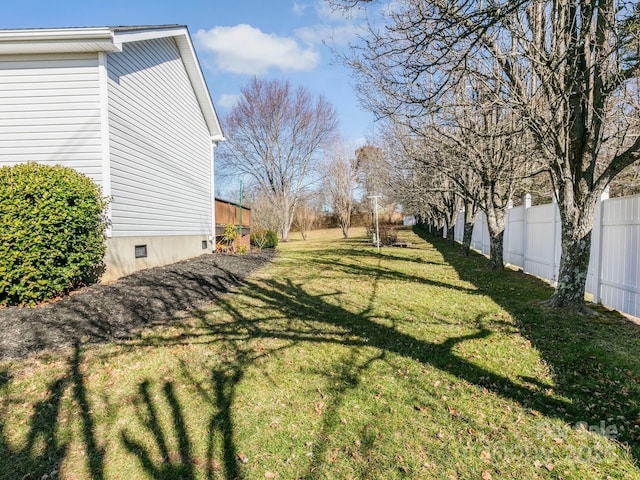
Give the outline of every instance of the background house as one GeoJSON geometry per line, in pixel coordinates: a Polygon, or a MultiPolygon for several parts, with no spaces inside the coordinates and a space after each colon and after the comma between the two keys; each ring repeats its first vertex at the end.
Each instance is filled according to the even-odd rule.
{"type": "Polygon", "coordinates": [[[215,234],[213,174],[213,146],[224,137],[186,27],[177,25],[159,26],[13,30],[0,30],[0,166],[30,161],[69,166],[89,176],[101,186],[104,194],[112,199],[108,216],[106,270],[103,280],[109,281],[142,268],[163,265],[211,251],[215,234]]]}

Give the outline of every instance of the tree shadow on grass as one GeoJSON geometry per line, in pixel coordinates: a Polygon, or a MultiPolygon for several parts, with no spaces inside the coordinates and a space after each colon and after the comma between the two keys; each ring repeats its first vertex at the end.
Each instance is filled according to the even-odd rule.
{"type": "MultiPolygon", "coordinates": [[[[68,371],[49,382],[46,388],[46,397],[34,404],[25,441],[23,447],[16,447],[10,442],[7,430],[8,422],[12,419],[6,415],[6,410],[13,400],[3,399],[0,422],[0,479],[27,479],[56,478],[62,463],[68,452],[69,442],[59,440],[60,415],[63,408],[63,401],[67,388],[71,387],[72,397],[79,411],[83,439],[87,461],[88,478],[95,480],[102,480],[104,476],[104,450],[98,446],[98,441],[95,434],[95,424],[88,399],[84,378],[81,372],[81,348],[76,345],[70,358],[68,371]]],[[[9,373],[5,370],[0,372],[0,393],[5,393],[10,380],[9,373]]]]}
{"type": "MultiPolygon", "coordinates": [[[[516,383],[512,379],[482,367],[457,354],[456,347],[465,342],[487,338],[492,332],[480,315],[469,333],[449,337],[441,343],[426,341],[403,332],[387,321],[376,316],[373,307],[380,279],[389,279],[388,269],[379,269],[376,276],[376,266],[367,267],[367,274],[373,274],[373,288],[368,307],[357,313],[351,312],[332,299],[343,292],[339,291],[312,293],[302,285],[289,280],[267,279],[244,282],[243,291],[253,304],[260,304],[268,314],[257,319],[237,305],[232,297],[222,297],[216,304],[230,316],[230,321],[213,321],[208,323],[205,335],[217,338],[229,345],[239,345],[251,340],[266,339],[286,342],[284,348],[289,348],[302,342],[372,348],[378,351],[379,355],[360,365],[353,359],[343,365],[340,384],[332,394],[332,412],[336,411],[347,392],[357,387],[359,374],[373,362],[392,354],[428,365],[492,392],[501,397],[551,417],[571,422],[581,420],[580,413],[571,403],[576,400],[575,390],[569,401],[548,392],[535,382],[516,383]]],[[[242,478],[242,471],[235,442],[234,421],[231,413],[237,384],[242,379],[244,370],[258,358],[249,351],[236,350],[230,357],[234,360],[211,372],[212,394],[204,392],[203,397],[212,410],[208,430],[207,477],[213,479],[217,452],[222,461],[226,479],[242,478]]],[[[137,456],[147,473],[154,478],[190,477],[194,471],[184,463],[193,461],[186,433],[180,430],[184,420],[170,384],[165,385],[165,399],[172,407],[174,434],[185,441],[178,454],[171,455],[164,447],[168,433],[161,430],[154,414],[154,405],[145,384],[141,384],[140,404],[144,406],[145,429],[162,453],[160,459],[154,459],[150,449],[123,432],[122,442],[131,453],[137,456]]],[[[310,479],[323,477],[319,459],[327,455],[329,436],[340,420],[333,414],[323,416],[322,435],[314,445],[314,459],[305,477],[310,479]]],[[[167,339],[168,343],[187,343],[198,341],[198,337],[188,335],[178,340],[167,339]]],[[[478,288],[485,294],[494,287],[482,281],[478,288]]],[[[209,319],[204,314],[201,319],[206,325],[209,319]]]]}
{"type": "MultiPolygon", "coordinates": [[[[445,259],[457,272],[460,278],[473,284],[484,294],[490,297],[511,315],[519,331],[541,354],[553,373],[556,393],[570,400],[561,418],[571,425],[589,425],[591,431],[614,438],[628,445],[636,461],[640,465],[640,408],[640,327],[616,312],[604,311],[594,315],[581,315],[545,307],[540,302],[551,296],[553,289],[544,281],[509,269],[499,272],[486,270],[487,258],[477,254],[462,258],[457,248],[442,240],[434,239],[417,230],[416,232],[435,246],[445,259]]],[[[538,381],[531,379],[528,383],[535,385],[538,381]]]]}
{"type": "Polygon", "coordinates": [[[309,327],[292,331],[279,325],[270,326],[269,319],[253,320],[245,318],[241,312],[227,304],[223,299],[219,304],[235,317],[235,321],[222,325],[209,325],[213,334],[234,336],[233,330],[239,325],[249,325],[246,335],[238,332],[237,339],[242,336],[322,343],[334,343],[346,346],[371,347],[432,366],[463,379],[494,391],[499,395],[516,401],[525,406],[551,412],[553,416],[567,407],[566,403],[542,392],[515,383],[510,379],[479,366],[456,354],[454,350],[458,344],[487,337],[493,332],[485,326],[482,318],[477,319],[475,332],[457,337],[450,337],[442,343],[430,342],[416,338],[374,318],[370,308],[356,315],[338,305],[325,301],[326,294],[312,294],[306,291],[303,285],[296,284],[289,280],[269,279],[259,283],[247,282],[245,294],[265,304],[267,311],[278,311],[281,317],[300,320],[309,327]],[[319,324],[331,327],[328,334],[326,328],[313,328],[319,324]]]}
{"type": "MultiPolygon", "coordinates": [[[[50,475],[58,470],[61,462],[65,456],[68,448],[68,443],[59,441],[55,436],[55,432],[61,400],[67,384],[66,379],[57,379],[48,384],[46,397],[34,405],[26,440],[23,446],[15,447],[8,439],[7,424],[10,419],[3,410],[0,422],[0,478],[8,480],[27,478],[39,479],[46,475],[50,475]]],[[[0,394],[4,389],[0,386],[0,394]]]]}
{"type": "MultiPolygon", "coordinates": [[[[483,317],[476,318],[474,332],[450,338],[441,343],[426,341],[400,331],[393,326],[375,317],[373,308],[376,285],[375,280],[370,306],[360,313],[351,312],[328,299],[341,292],[310,293],[304,286],[288,280],[267,279],[259,282],[247,282],[243,293],[265,307],[265,312],[277,312],[270,316],[256,319],[246,314],[232,303],[224,298],[217,304],[233,317],[233,321],[209,324],[210,332],[217,337],[233,341],[246,341],[259,338],[292,342],[308,342],[314,344],[334,344],[349,347],[373,348],[379,353],[361,364],[353,359],[346,361],[339,370],[337,386],[332,393],[331,408],[327,408],[316,444],[313,449],[313,460],[304,479],[324,478],[322,460],[329,454],[328,449],[331,444],[330,435],[339,424],[340,420],[335,414],[348,391],[357,388],[361,374],[371,363],[386,359],[388,354],[416,361],[426,366],[430,365],[444,372],[493,392],[499,396],[552,417],[563,418],[570,407],[569,403],[547,393],[536,385],[528,386],[517,383],[506,377],[477,365],[456,353],[456,347],[465,342],[486,338],[493,332],[485,324],[483,317]]],[[[373,472],[360,472],[366,476],[373,472]]]]}
{"type": "MultiPolygon", "coordinates": [[[[189,430],[184,412],[172,381],[164,381],[162,400],[154,400],[151,390],[153,386],[148,379],[140,383],[138,396],[135,401],[138,422],[143,428],[132,433],[125,430],[121,431],[121,443],[138,461],[149,477],[158,480],[181,479],[189,480],[202,477],[197,471],[204,470],[206,479],[223,477],[228,480],[238,480],[244,478],[240,467],[247,459],[238,452],[236,445],[234,422],[232,411],[237,386],[243,377],[244,369],[261,357],[275,353],[276,349],[266,350],[258,354],[249,349],[245,350],[234,346],[224,338],[225,344],[232,347],[228,357],[218,368],[211,369],[210,388],[206,388],[197,380],[191,376],[190,366],[181,360],[181,375],[197,392],[198,402],[204,419],[209,414],[206,431],[206,453],[204,458],[199,458],[194,450],[195,441],[189,437],[189,430]],[[160,411],[163,407],[168,407],[172,428],[163,427],[160,411]],[[177,444],[177,450],[171,447],[177,444]]],[[[165,341],[164,345],[180,343],[191,343],[197,336],[165,341]]]]}
{"type": "Polygon", "coordinates": [[[138,419],[142,426],[148,431],[148,435],[155,443],[155,448],[148,447],[142,442],[134,439],[132,435],[125,431],[121,432],[121,441],[128,451],[137,457],[141,465],[150,477],[158,480],[181,479],[189,480],[195,478],[194,462],[191,443],[188,437],[184,417],[181,406],[176,396],[173,382],[168,381],[164,383],[163,390],[164,398],[171,412],[172,426],[171,432],[167,432],[163,429],[157,403],[153,399],[150,389],[152,384],[147,379],[139,385],[139,396],[136,402],[138,419]],[[177,451],[170,447],[171,441],[168,435],[175,435],[177,446],[177,451]],[[155,450],[158,454],[154,455],[155,450]]]}
{"type": "MultiPolygon", "coordinates": [[[[10,344],[3,343],[0,358],[22,356],[44,349],[72,345],[68,371],[48,383],[46,398],[33,405],[25,441],[17,447],[9,435],[12,418],[3,414],[0,418],[0,479],[29,479],[55,475],[67,455],[70,444],[59,431],[65,391],[70,392],[73,405],[72,415],[78,415],[87,468],[87,478],[99,480],[104,478],[104,460],[106,452],[96,431],[96,421],[91,408],[86,382],[82,370],[82,342],[106,341],[135,336],[137,328],[175,322],[175,313],[209,303],[240,283],[243,277],[272,258],[273,253],[243,257],[241,262],[234,262],[234,258],[207,257],[166,267],[140,272],[113,285],[97,285],[77,294],[45,306],[31,309],[4,308],[0,318],[14,335],[4,335],[10,344]]],[[[180,409],[170,384],[164,397],[171,403],[175,429],[181,443],[178,462],[174,462],[174,468],[149,470],[158,475],[178,473],[176,478],[187,478],[194,469],[187,463],[188,441],[186,435],[180,435],[180,409]]],[[[0,393],[6,391],[11,380],[9,369],[0,370],[0,393]]],[[[4,413],[12,404],[24,401],[12,393],[12,399],[0,398],[0,413],[4,413]]],[[[236,478],[237,471],[232,462],[233,455],[227,453],[225,460],[229,478],[236,478]]],[[[228,414],[221,396],[217,402],[228,414]]],[[[226,439],[232,431],[225,425],[226,439]]],[[[191,310],[195,316],[201,316],[201,311],[191,310]]],[[[214,374],[214,383],[222,378],[214,374]]],[[[228,391],[226,384],[220,391],[228,391]]]]}

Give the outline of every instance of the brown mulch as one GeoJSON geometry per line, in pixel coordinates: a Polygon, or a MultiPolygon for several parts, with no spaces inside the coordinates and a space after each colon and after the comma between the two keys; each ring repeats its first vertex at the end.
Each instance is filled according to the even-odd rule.
{"type": "Polygon", "coordinates": [[[79,342],[103,342],[131,338],[141,328],[174,318],[176,313],[202,307],[210,303],[274,257],[274,251],[265,250],[244,255],[231,255],[209,254],[162,267],[158,267],[137,272],[108,285],[97,284],[90,286],[54,302],[35,307],[9,307],[0,309],[0,360],[27,357],[41,351],[69,346],[79,342]]]}

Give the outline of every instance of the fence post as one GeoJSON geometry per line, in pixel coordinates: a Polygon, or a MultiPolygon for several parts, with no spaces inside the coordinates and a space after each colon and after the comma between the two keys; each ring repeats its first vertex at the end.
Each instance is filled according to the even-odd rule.
{"type": "Polygon", "coordinates": [[[454,240],[458,241],[458,239],[462,240],[462,235],[460,232],[460,225],[461,215],[462,217],[462,231],[464,231],[464,220],[465,210],[463,207],[458,214],[457,218],[456,216],[456,221],[454,225],[454,240]]]}
{"type": "Polygon", "coordinates": [[[527,273],[526,264],[527,266],[528,248],[528,222],[529,216],[528,211],[532,203],[530,194],[526,193],[523,197],[523,203],[525,208],[523,215],[523,239],[522,241],[523,263],[522,267],[523,273],[527,273]]]}
{"type": "Polygon", "coordinates": [[[559,247],[561,249],[562,237],[558,243],[556,240],[558,232],[557,226],[559,214],[559,208],[557,199],[558,195],[557,190],[552,197],[553,212],[552,223],[552,247],[553,245],[552,254],[551,265],[552,271],[552,275],[550,279],[549,278],[550,283],[553,287],[557,287],[557,272],[559,272],[559,261],[557,264],[556,259],[559,247]]]}
{"type": "Polygon", "coordinates": [[[603,230],[604,218],[604,207],[603,202],[609,198],[609,188],[608,186],[602,194],[600,199],[596,205],[592,230],[591,251],[593,256],[594,273],[593,271],[594,280],[593,287],[594,291],[592,292],[593,300],[595,304],[601,303],[602,268],[603,230]]]}
{"type": "Polygon", "coordinates": [[[507,212],[505,218],[505,224],[503,242],[503,260],[505,264],[509,264],[508,258],[509,260],[509,252],[510,222],[510,212],[513,207],[513,201],[510,199],[507,206],[507,212]]]}

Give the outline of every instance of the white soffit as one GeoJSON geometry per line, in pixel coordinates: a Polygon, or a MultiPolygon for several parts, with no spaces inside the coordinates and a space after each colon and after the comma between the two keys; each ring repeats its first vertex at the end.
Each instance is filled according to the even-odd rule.
{"type": "Polygon", "coordinates": [[[0,30],[0,54],[10,55],[33,54],[61,53],[112,52],[119,51],[119,47],[113,43],[113,33],[110,28],[99,27],[97,28],[39,29],[11,30],[0,30]]]}

